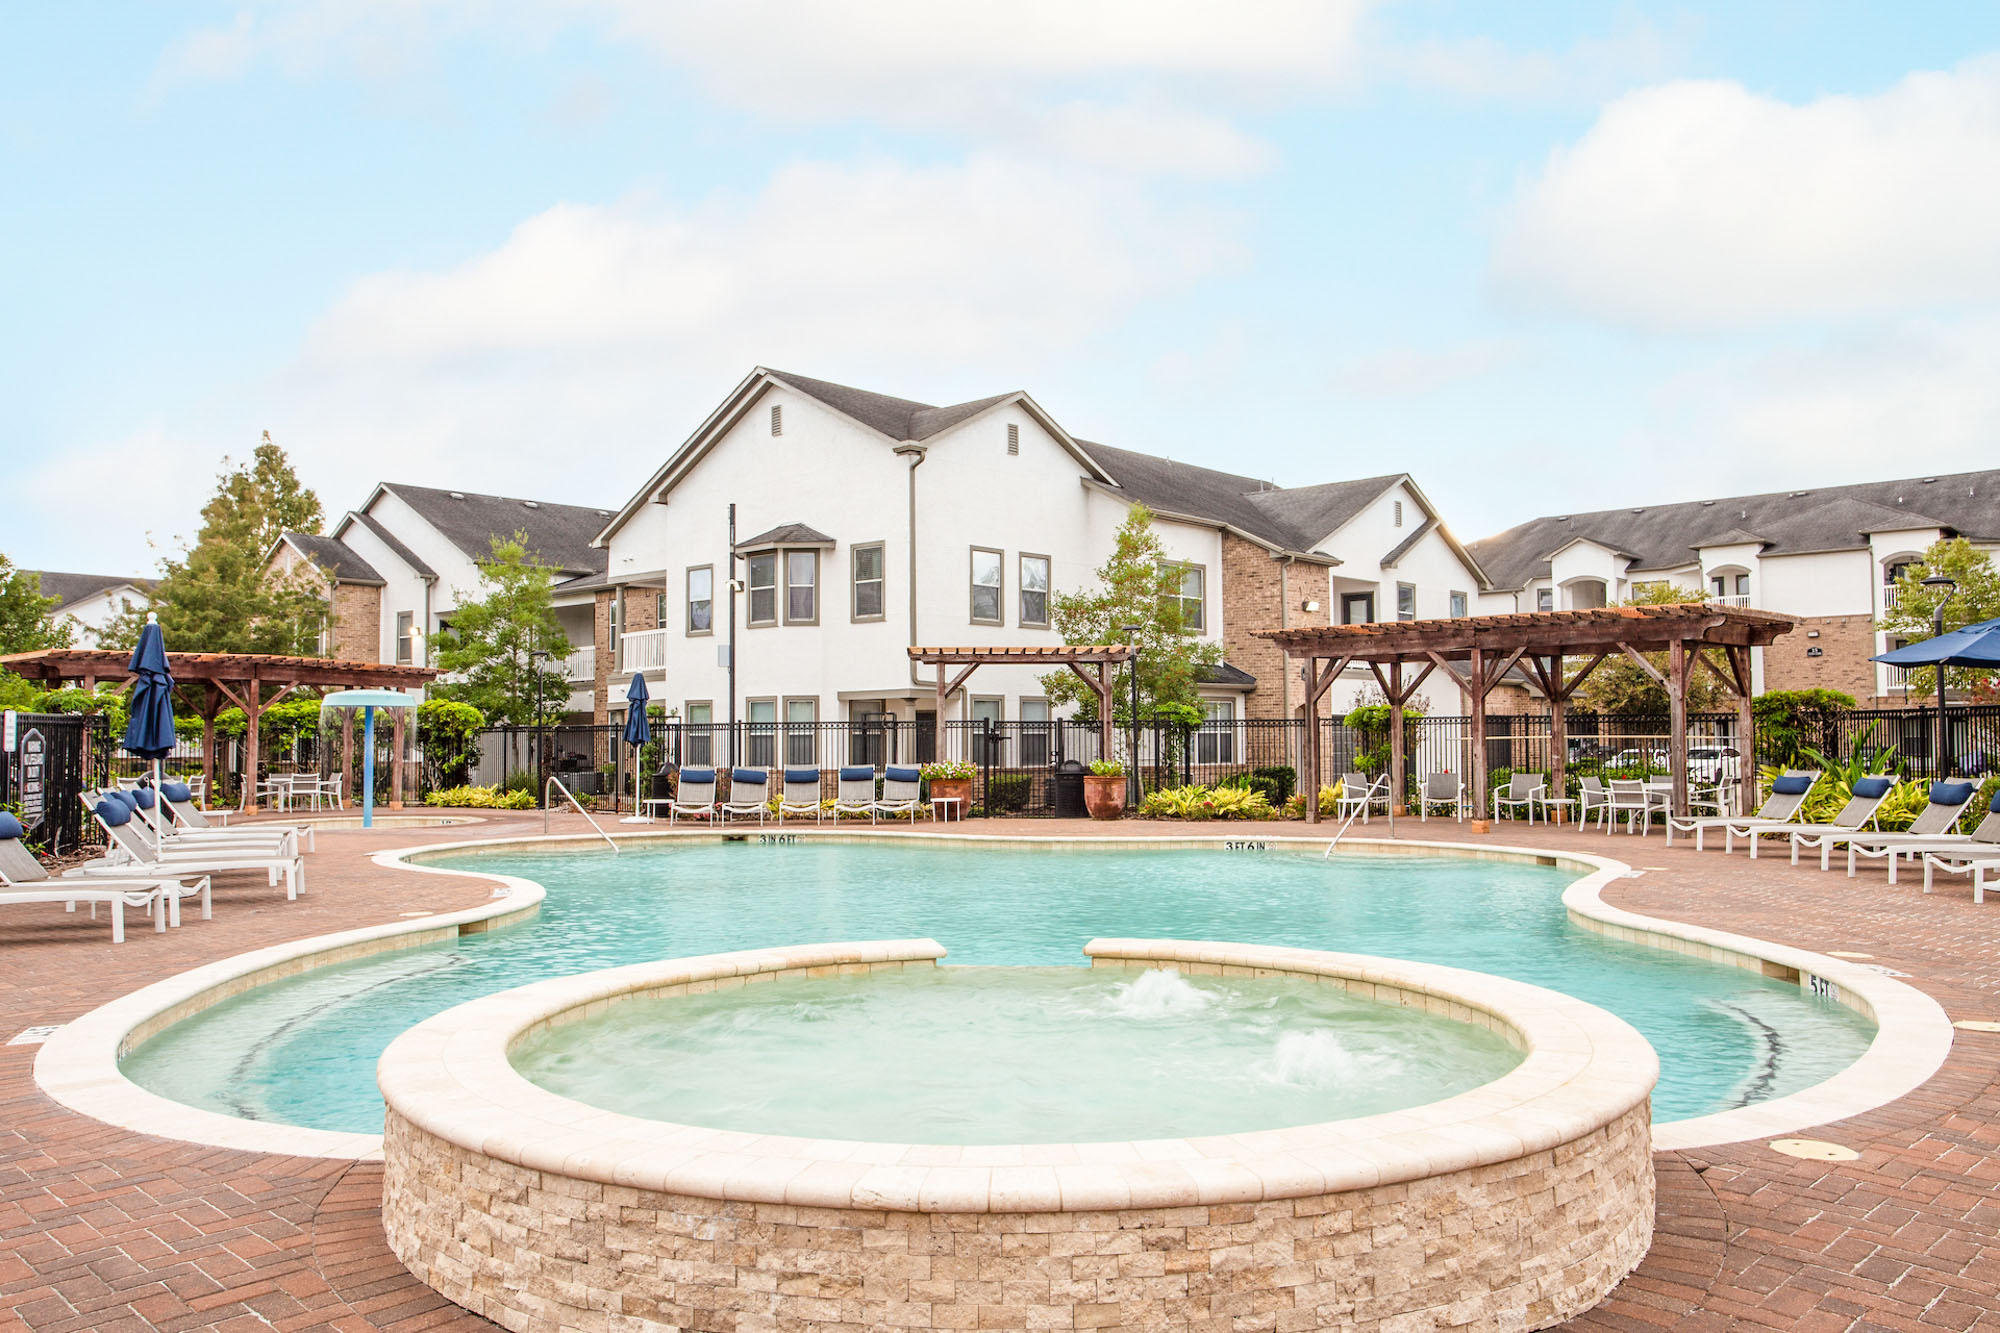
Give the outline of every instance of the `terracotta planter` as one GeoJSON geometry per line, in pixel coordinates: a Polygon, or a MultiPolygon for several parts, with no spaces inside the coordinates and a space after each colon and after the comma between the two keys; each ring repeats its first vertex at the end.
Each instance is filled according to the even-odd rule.
{"type": "Polygon", "coordinates": [[[972,782],[971,778],[929,779],[929,792],[931,799],[955,799],[960,803],[950,810],[950,816],[962,819],[970,813],[972,782]]]}
{"type": "Polygon", "coordinates": [[[1092,819],[1106,820],[1121,818],[1124,812],[1127,784],[1127,778],[1123,775],[1086,774],[1083,778],[1086,811],[1092,819]]]}

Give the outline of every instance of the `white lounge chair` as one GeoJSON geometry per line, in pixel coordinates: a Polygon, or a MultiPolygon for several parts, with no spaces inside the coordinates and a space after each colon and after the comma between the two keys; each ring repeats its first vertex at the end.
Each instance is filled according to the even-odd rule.
{"type": "Polygon", "coordinates": [[[132,808],[108,797],[98,801],[91,811],[92,817],[104,831],[113,851],[106,858],[67,870],[63,878],[134,878],[154,875],[173,877],[234,871],[264,871],[273,887],[283,875],[288,900],[294,900],[304,888],[304,867],[301,855],[263,852],[248,848],[157,848],[132,826],[132,808]]]}
{"type": "Polygon", "coordinates": [[[1364,773],[1357,771],[1343,774],[1336,804],[1335,818],[1345,820],[1358,815],[1364,824],[1368,823],[1372,809],[1377,802],[1387,799],[1388,779],[1386,775],[1371,781],[1364,773]]]}
{"type": "Polygon", "coordinates": [[[823,814],[820,803],[821,776],[818,768],[786,767],[783,773],[783,782],[778,810],[779,823],[783,823],[788,814],[811,815],[815,822],[819,822],[823,814]]]}
{"type": "Polygon", "coordinates": [[[1918,848],[1943,841],[1957,846],[1956,840],[1943,836],[1951,833],[1970,804],[1977,785],[1970,781],[1940,781],[1931,783],[1927,807],[1915,818],[1908,830],[1899,832],[1864,831],[1844,835],[1838,840],[1847,846],[1847,876],[1855,877],[1858,858],[1886,859],[1889,883],[1896,883],[1900,848],[1918,848]]]}
{"type": "Polygon", "coordinates": [[[731,769],[731,783],[728,798],[719,805],[721,823],[726,823],[731,816],[749,817],[753,813],[762,824],[769,816],[769,772],[759,768],[736,767],[731,769]]]}
{"type": "Polygon", "coordinates": [[[1821,776],[1818,770],[1794,770],[1786,772],[1774,780],[1771,792],[1757,811],[1749,815],[1702,816],[1680,819],[1669,815],[1667,822],[1668,841],[1671,846],[1675,832],[1694,832],[1697,851],[1704,850],[1704,834],[1719,828],[1725,832],[1725,853],[1733,853],[1733,840],[1740,835],[1749,839],[1751,859],[1757,859],[1759,838],[1766,833],[1787,834],[1798,825],[1805,805],[1821,776]]]}
{"type": "Polygon", "coordinates": [[[110,906],[113,943],[124,942],[124,909],[138,906],[153,918],[156,933],[180,924],[180,902],[184,897],[199,896],[204,920],[212,917],[208,877],[202,875],[186,883],[171,878],[139,877],[85,881],[52,878],[25,845],[22,826],[13,815],[0,811],[0,887],[0,905],[62,903],[73,913],[78,902],[89,903],[93,920],[99,903],[110,906]]]}
{"type": "MultiPolygon", "coordinates": [[[[191,785],[168,780],[162,783],[158,793],[160,802],[172,818],[176,835],[191,833],[265,833],[288,832],[303,838],[306,851],[316,850],[316,834],[313,824],[288,825],[257,823],[233,829],[211,823],[207,813],[196,803],[191,785]]],[[[222,811],[215,814],[224,818],[230,812],[222,811]]]]}
{"type": "MultiPolygon", "coordinates": [[[[1924,892],[1931,892],[1935,869],[1943,868],[1949,873],[1969,873],[1973,862],[2000,855],[2000,793],[1996,793],[1980,823],[1970,834],[1945,834],[1912,842],[1896,843],[1887,850],[1891,882],[1895,882],[1895,872],[1902,857],[1922,857],[1925,864],[1924,892]]],[[[1975,899],[1983,902],[1979,877],[1975,876],[1975,899]]]]}
{"type": "Polygon", "coordinates": [[[1848,801],[1827,825],[1801,825],[1790,832],[1792,865],[1798,864],[1801,850],[1808,847],[1819,848],[1822,871],[1829,869],[1831,850],[1845,835],[1864,830],[1875,821],[1880,806],[1894,788],[1894,778],[1884,775],[1872,775],[1855,781],[1848,801]]]}
{"type": "Polygon", "coordinates": [[[1439,772],[1428,775],[1421,786],[1418,803],[1420,821],[1427,821],[1429,811],[1433,806],[1449,808],[1455,820],[1462,822],[1464,818],[1463,800],[1464,786],[1462,779],[1455,774],[1447,772],[1439,772]]]}
{"type": "Polygon", "coordinates": [[[914,824],[920,812],[922,775],[919,767],[887,766],[884,771],[883,797],[873,804],[879,813],[897,816],[907,813],[914,824]]]}
{"type": "MultiPolygon", "coordinates": [[[[156,847],[243,848],[290,855],[298,855],[300,832],[294,825],[255,825],[229,829],[178,829],[162,808],[164,801],[151,787],[142,787],[104,792],[124,801],[136,816],[135,825],[156,847]]],[[[91,805],[86,792],[86,810],[91,805]]]]}
{"type": "Polygon", "coordinates": [[[712,820],[716,817],[717,805],[716,791],[717,777],[715,768],[683,766],[678,772],[675,793],[667,803],[670,826],[682,815],[692,818],[712,820]]]}
{"type": "Polygon", "coordinates": [[[1495,789],[1492,798],[1495,818],[1508,809],[1525,811],[1528,822],[1532,825],[1534,821],[1534,809],[1546,788],[1546,780],[1539,774],[1512,773],[1505,789],[1495,789]]]}
{"type": "Polygon", "coordinates": [[[839,768],[837,790],[832,812],[836,821],[843,815],[857,815],[865,813],[873,824],[877,816],[876,771],[871,765],[856,765],[839,768]]]}

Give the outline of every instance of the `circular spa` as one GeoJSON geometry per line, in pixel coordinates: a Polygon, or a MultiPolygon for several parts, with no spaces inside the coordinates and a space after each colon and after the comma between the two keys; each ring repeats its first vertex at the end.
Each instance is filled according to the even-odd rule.
{"type": "Polygon", "coordinates": [[[1099,938],[1086,946],[1092,968],[939,967],[945,950],[930,940],[800,946],[645,963],[538,982],[455,1007],[393,1041],[378,1067],[386,1114],[384,1214],[390,1245],[411,1270],[450,1299],[513,1329],[565,1326],[735,1326],[739,1319],[860,1326],[1186,1327],[1253,1312],[1301,1326],[1484,1329],[1547,1327],[1592,1306],[1646,1253],[1653,1217],[1649,1098],[1659,1062],[1638,1032],[1604,1010],[1535,986],[1453,968],[1293,948],[1099,938]]]}

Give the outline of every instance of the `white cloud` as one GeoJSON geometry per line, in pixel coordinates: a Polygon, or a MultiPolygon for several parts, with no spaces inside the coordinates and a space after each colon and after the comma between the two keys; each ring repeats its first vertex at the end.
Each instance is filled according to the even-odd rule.
{"type": "Polygon", "coordinates": [[[1513,298],[1646,328],[1718,328],[1813,317],[1846,317],[1993,300],[2000,291],[2000,58],[1988,57],[1945,72],[1916,73],[1874,97],[1828,96],[1797,106],[1753,93],[1730,81],[1680,81],[1629,94],[1610,105],[1580,142],[1556,152],[1519,198],[1492,261],[1499,290],[1513,298]]]}
{"type": "Polygon", "coordinates": [[[1368,397],[1395,397],[1421,395],[1457,382],[1483,375],[1518,361],[1525,350],[1516,339],[1473,339],[1436,349],[1401,347],[1387,349],[1351,364],[1336,374],[1335,384],[1345,392],[1368,397]]]}
{"type": "Polygon", "coordinates": [[[1659,80],[1680,57],[1686,42],[1643,23],[1609,37],[1583,37],[1561,50],[1517,50],[1485,36],[1383,45],[1377,69],[1416,86],[1436,89],[1473,99],[1535,102],[1601,100],[1642,81],[1659,80]]]}

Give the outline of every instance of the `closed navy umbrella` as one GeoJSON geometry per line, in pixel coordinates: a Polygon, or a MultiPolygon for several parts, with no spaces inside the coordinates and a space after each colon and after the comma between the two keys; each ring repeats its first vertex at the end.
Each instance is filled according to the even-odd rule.
{"type": "Polygon", "coordinates": [[[121,744],[124,749],[143,758],[154,760],[156,781],[158,775],[157,762],[172,752],[177,741],[172,703],[174,682],[169,669],[162,632],[156,620],[148,619],[127,668],[137,677],[129,698],[129,720],[121,744]]]}
{"type": "Polygon", "coordinates": [[[624,740],[636,749],[648,744],[652,740],[647,711],[649,695],[642,673],[634,672],[628,687],[628,707],[624,733],[624,740]]]}

